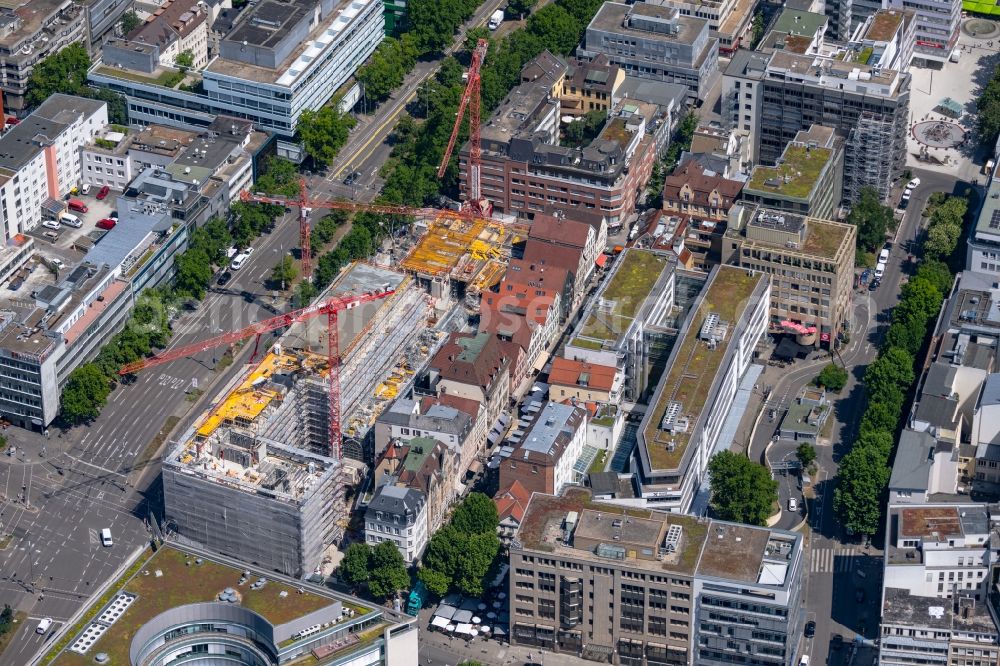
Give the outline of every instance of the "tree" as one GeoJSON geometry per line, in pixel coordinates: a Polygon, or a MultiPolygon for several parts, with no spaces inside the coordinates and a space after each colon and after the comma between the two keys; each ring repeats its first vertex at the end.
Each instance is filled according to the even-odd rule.
{"type": "Polygon", "coordinates": [[[578,147],[588,145],[600,132],[603,128],[607,119],[607,112],[603,110],[592,110],[570,123],[565,128],[563,137],[566,144],[578,147]]]}
{"type": "Polygon", "coordinates": [[[62,93],[74,95],[79,94],[85,88],[87,75],[91,62],[83,43],[75,42],[48,56],[35,65],[28,82],[26,102],[30,106],[38,106],[54,93],[62,93]]]}
{"type": "Polygon", "coordinates": [[[451,581],[449,577],[443,573],[437,570],[424,567],[417,572],[418,577],[424,584],[428,591],[439,598],[447,595],[450,589],[451,581]]]}
{"type": "Polygon", "coordinates": [[[5,603],[3,610],[0,614],[0,635],[6,634],[13,628],[14,612],[11,606],[5,603]]]}
{"type": "Polygon", "coordinates": [[[711,506],[720,519],[755,525],[763,525],[772,512],[773,505],[778,499],[777,488],[779,483],[772,479],[766,468],[732,451],[726,450],[715,455],[709,462],[711,493],[711,506]]]}
{"type": "Polygon", "coordinates": [[[482,596],[484,589],[483,582],[499,550],[499,538],[495,532],[478,533],[466,536],[463,550],[458,553],[458,564],[454,580],[455,587],[465,595],[476,597],[482,596]]]}
{"type": "Polygon", "coordinates": [[[498,517],[495,502],[483,493],[474,492],[469,494],[466,498],[456,509],[451,521],[451,525],[460,532],[470,535],[489,533],[496,533],[498,525],[498,517]]]}
{"type": "Polygon", "coordinates": [[[535,12],[528,20],[528,29],[535,33],[553,52],[562,55],[568,55],[578,45],[580,34],[580,26],[575,18],[559,5],[549,4],[535,12]]]}
{"type": "Polygon", "coordinates": [[[995,70],[990,80],[977,100],[977,131],[980,141],[989,146],[993,146],[1000,135],[1000,71],[995,70]]]}
{"type": "Polygon", "coordinates": [[[369,580],[372,549],[364,542],[355,542],[348,547],[339,566],[340,577],[353,585],[358,585],[369,580]]]}
{"type": "Polygon", "coordinates": [[[507,10],[511,15],[516,16],[520,19],[523,19],[525,15],[530,13],[537,1],[538,0],[510,0],[507,6],[507,10]]]}
{"type": "Polygon", "coordinates": [[[273,156],[266,158],[263,172],[257,179],[254,186],[256,191],[268,194],[294,198],[299,196],[301,187],[297,170],[295,164],[284,158],[273,156]]]}
{"type": "Polygon", "coordinates": [[[846,386],[848,379],[848,373],[846,369],[831,362],[824,367],[815,380],[816,384],[835,392],[839,392],[846,386]]]}
{"type": "Polygon", "coordinates": [[[285,256],[274,266],[270,278],[271,288],[284,290],[291,286],[297,275],[297,270],[291,257],[285,256]]]}
{"type": "Polygon", "coordinates": [[[490,32],[488,28],[484,26],[480,26],[469,29],[466,33],[466,36],[463,45],[464,50],[471,53],[473,51],[477,48],[479,39],[486,39],[489,43],[490,39],[490,32]]]}
{"type": "Polygon", "coordinates": [[[184,50],[175,57],[175,65],[184,73],[194,65],[194,56],[191,50],[184,50]]]}
{"type": "Polygon", "coordinates": [[[950,291],[954,278],[947,264],[941,261],[924,258],[919,267],[916,274],[916,278],[925,279],[930,283],[938,290],[941,295],[946,294],[950,291]]]}
{"type": "Polygon", "coordinates": [[[199,299],[203,298],[212,277],[211,261],[205,251],[200,248],[192,248],[175,258],[176,271],[175,280],[175,290],[178,294],[199,299]]]}
{"type": "Polygon", "coordinates": [[[356,124],[356,120],[353,115],[341,113],[337,107],[328,105],[323,107],[319,111],[305,110],[301,113],[297,127],[299,135],[303,142],[306,154],[318,165],[329,166],[347,141],[351,130],[356,124]]]}
{"type": "Polygon", "coordinates": [[[411,71],[419,54],[415,38],[405,34],[401,39],[387,38],[380,44],[368,62],[358,70],[357,77],[363,86],[366,99],[370,102],[379,103],[387,99],[393,91],[401,86],[407,73],[411,71]]]}
{"type": "Polygon", "coordinates": [[[817,457],[815,448],[809,442],[802,442],[796,450],[796,456],[800,463],[803,470],[808,470],[815,462],[817,457]]]}
{"type": "Polygon", "coordinates": [[[121,33],[126,36],[142,23],[142,21],[135,10],[130,9],[123,14],[120,20],[121,33]]]}
{"type": "Polygon", "coordinates": [[[923,248],[926,255],[935,258],[947,258],[952,254],[957,246],[962,231],[961,226],[953,224],[931,224],[928,229],[926,237],[923,244],[923,248]]]}
{"type": "Polygon", "coordinates": [[[869,252],[881,247],[885,242],[886,232],[894,221],[892,209],[882,204],[876,189],[870,186],[861,188],[858,199],[854,204],[846,220],[857,227],[857,246],[869,252]]]}
{"type": "Polygon", "coordinates": [[[400,590],[407,588],[410,583],[410,578],[403,558],[393,541],[382,541],[372,551],[370,576],[368,582],[369,590],[374,598],[381,599],[392,597],[400,590]]]}
{"type": "Polygon", "coordinates": [[[889,479],[889,470],[886,457],[881,452],[869,447],[855,447],[840,460],[838,474],[839,479],[834,496],[834,509],[838,514],[842,525],[853,532],[859,534],[871,535],[877,531],[881,522],[881,497],[889,479]]]}
{"type": "Polygon", "coordinates": [[[868,368],[865,373],[864,380],[870,398],[876,400],[884,400],[885,394],[897,391],[904,391],[914,382],[914,357],[905,350],[898,347],[891,347],[878,357],[868,368]]]}
{"type": "Polygon", "coordinates": [[[765,27],[764,22],[764,16],[763,11],[758,10],[753,17],[751,32],[751,49],[756,49],[757,46],[764,37],[764,31],[765,27]]]}
{"type": "Polygon", "coordinates": [[[61,417],[70,424],[77,424],[92,420],[97,417],[105,404],[110,391],[110,385],[108,377],[104,375],[95,363],[87,363],[78,367],[71,372],[63,389],[61,399],[61,417]]]}

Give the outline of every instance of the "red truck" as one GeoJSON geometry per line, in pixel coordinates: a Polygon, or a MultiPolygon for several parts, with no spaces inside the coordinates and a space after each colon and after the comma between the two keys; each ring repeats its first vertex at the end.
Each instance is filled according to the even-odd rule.
{"type": "Polygon", "coordinates": [[[84,213],[88,212],[88,207],[81,201],[77,199],[69,199],[68,203],[68,207],[72,210],[77,212],[84,213]]]}

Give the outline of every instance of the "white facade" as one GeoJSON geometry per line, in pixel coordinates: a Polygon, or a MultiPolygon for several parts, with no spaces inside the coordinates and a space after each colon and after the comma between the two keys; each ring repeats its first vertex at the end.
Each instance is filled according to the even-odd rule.
{"type": "Polygon", "coordinates": [[[952,51],[956,47],[959,34],[962,9],[962,0],[886,0],[886,7],[890,9],[910,9],[917,13],[916,21],[915,42],[913,52],[913,58],[943,63],[948,60],[952,51]]]}
{"type": "Polygon", "coordinates": [[[562,455],[557,462],[554,474],[554,482],[555,494],[560,494],[565,487],[572,483],[579,483],[580,479],[573,469],[581,454],[587,439],[588,428],[586,426],[589,419],[585,416],[578,428],[572,432],[572,436],[562,455]]]}
{"type": "Polygon", "coordinates": [[[127,154],[116,154],[92,145],[81,147],[80,157],[81,169],[81,183],[89,185],[95,188],[99,188],[106,185],[117,191],[123,191],[133,177],[132,164],[127,154]]]}
{"type": "Polygon", "coordinates": [[[426,497],[419,491],[403,487],[387,485],[380,488],[365,513],[365,541],[373,547],[386,540],[394,543],[407,564],[415,563],[420,557],[428,542],[428,522],[426,497]]]}

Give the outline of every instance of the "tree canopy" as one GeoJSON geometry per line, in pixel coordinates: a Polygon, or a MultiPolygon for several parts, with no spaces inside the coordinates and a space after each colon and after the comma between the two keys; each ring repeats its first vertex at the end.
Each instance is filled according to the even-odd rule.
{"type": "Polygon", "coordinates": [[[866,186],[860,191],[858,200],[854,204],[847,218],[847,222],[857,227],[857,244],[860,249],[871,252],[880,248],[885,244],[887,230],[891,227],[894,221],[892,209],[882,204],[878,192],[874,187],[866,186]]]}
{"type": "Polygon", "coordinates": [[[339,566],[339,576],[351,584],[357,585],[368,581],[370,573],[369,567],[372,554],[370,546],[363,542],[356,542],[349,545],[339,566]]]}
{"type": "Polygon", "coordinates": [[[78,424],[92,420],[97,417],[105,404],[110,391],[110,385],[108,379],[95,364],[89,363],[78,367],[71,372],[62,393],[60,414],[63,420],[71,424],[78,424]]]}
{"type": "Polygon", "coordinates": [[[725,450],[715,455],[709,462],[711,497],[710,503],[713,510],[721,519],[753,525],[764,525],[773,511],[773,505],[778,500],[777,489],[778,485],[764,466],[751,461],[744,456],[729,450],[725,450]]]}
{"type": "Polygon", "coordinates": [[[291,198],[299,197],[301,187],[298,173],[295,165],[289,160],[275,156],[271,156],[265,159],[263,171],[254,182],[254,189],[258,192],[291,198]]]}
{"type": "Polygon", "coordinates": [[[83,43],[75,42],[48,56],[36,64],[28,81],[26,101],[29,106],[38,106],[52,95],[58,93],[77,95],[85,88],[87,73],[92,63],[83,43]]]}
{"type": "Polygon", "coordinates": [[[303,143],[306,154],[318,165],[325,167],[330,165],[346,142],[357,121],[353,115],[342,113],[335,106],[327,105],[316,111],[305,109],[300,115],[297,126],[297,131],[303,143]]]}
{"type": "Polygon", "coordinates": [[[995,144],[1000,133],[1000,69],[994,69],[992,76],[977,99],[977,130],[980,141],[990,147],[995,144]]]}
{"type": "Polygon", "coordinates": [[[457,591],[470,596],[481,596],[483,592],[483,582],[499,550],[499,540],[496,532],[498,520],[494,502],[488,497],[480,493],[471,493],[454,511],[451,522],[432,536],[423,559],[423,565],[417,574],[430,592],[440,597],[451,591],[457,591]]]}
{"type": "Polygon", "coordinates": [[[395,596],[398,591],[408,588],[410,583],[410,579],[404,559],[394,543],[387,540],[380,543],[372,549],[370,561],[370,573],[368,583],[369,591],[375,599],[387,599],[395,596]]]}
{"type": "Polygon", "coordinates": [[[815,381],[817,385],[834,392],[839,392],[846,386],[848,379],[848,373],[846,369],[836,364],[831,362],[824,367],[817,377],[815,381]]]}
{"type": "Polygon", "coordinates": [[[130,32],[140,25],[141,25],[142,21],[135,10],[129,8],[122,16],[120,20],[120,26],[122,34],[127,36],[130,32]]]}

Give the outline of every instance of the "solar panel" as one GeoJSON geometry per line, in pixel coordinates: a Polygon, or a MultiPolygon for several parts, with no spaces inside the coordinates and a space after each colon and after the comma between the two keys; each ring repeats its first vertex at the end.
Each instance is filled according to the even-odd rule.
{"type": "Polygon", "coordinates": [[[1000,209],[993,211],[991,217],[989,224],[989,229],[995,229],[1000,228],[1000,209]]]}

